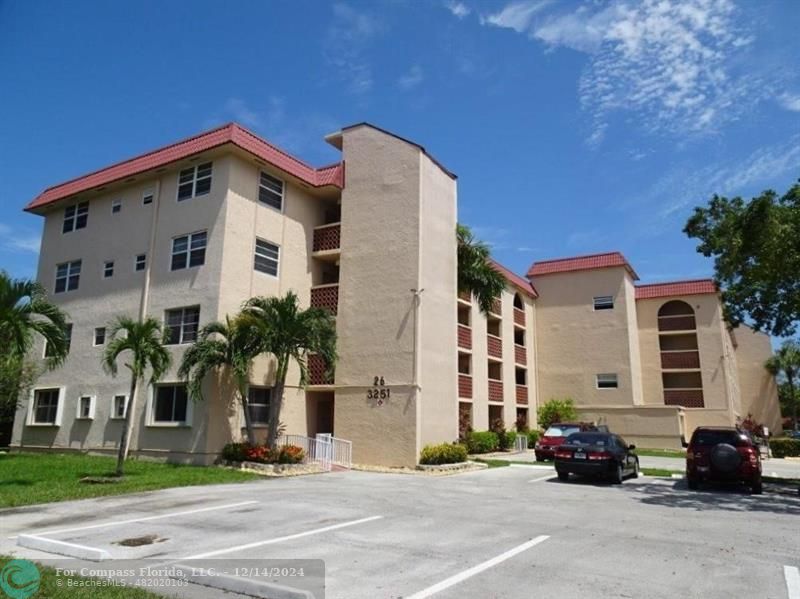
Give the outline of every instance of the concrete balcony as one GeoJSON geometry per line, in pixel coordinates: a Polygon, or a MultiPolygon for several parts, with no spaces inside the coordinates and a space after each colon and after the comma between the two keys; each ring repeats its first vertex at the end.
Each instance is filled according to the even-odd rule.
{"type": "Polygon", "coordinates": [[[460,398],[471,399],[473,395],[472,379],[471,375],[459,373],[458,378],[458,397],[460,398]]]}
{"type": "Polygon", "coordinates": [[[664,405],[679,406],[689,408],[703,408],[704,404],[703,393],[702,389],[664,389],[664,405]]]}
{"type": "Polygon", "coordinates": [[[487,352],[488,356],[493,358],[502,359],[502,339],[491,334],[487,334],[487,352]]]}
{"type": "Polygon", "coordinates": [[[339,283],[318,285],[311,288],[311,306],[328,310],[335,316],[338,309],[338,297],[339,283]]]}
{"type": "Polygon", "coordinates": [[[521,404],[528,405],[528,389],[526,385],[516,385],[516,403],[521,404]]]}
{"type": "Polygon", "coordinates": [[[322,385],[325,386],[333,385],[335,376],[326,374],[326,364],[323,358],[316,354],[308,354],[307,364],[309,381],[309,385],[316,386],[322,385]]]}
{"type": "Polygon", "coordinates": [[[458,301],[465,304],[471,304],[471,297],[470,293],[462,292],[458,294],[458,301]]]}
{"type": "Polygon", "coordinates": [[[527,365],[527,358],[526,347],[515,344],[514,348],[515,354],[515,363],[519,365],[523,365],[523,366],[527,365]]]}
{"type": "Polygon", "coordinates": [[[324,225],[315,227],[313,237],[312,256],[320,259],[337,260],[340,254],[340,243],[341,223],[331,223],[324,225]]]}
{"type": "Polygon", "coordinates": [[[464,349],[471,350],[472,348],[471,336],[472,336],[470,327],[462,324],[458,324],[457,329],[457,337],[458,347],[464,349]]]}
{"type": "Polygon", "coordinates": [[[676,369],[674,370],[685,369],[700,369],[699,351],[695,350],[675,350],[673,351],[661,351],[661,365],[662,369],[667,370],[676,369]]]}
{"type": "Polygon", "coordinates": [[[493,303],[491,308],[490,313],[498,317],[502,317],[502,303],[500,298],[496,298],[493,303]]]}
{"type": "Polygon", "coordinates": [[[488,401],[493,402],[503,402],[503,382],[499,380],[488,379],[488,401]]]}
{"type": "Polygon", "coordinates": [[[524,310],[515,307],[513,310],[514,318],[514,325],[524,328],[526,323],[525,313],[524,310]]]}
{"type": "Polygon", "coordinates": [[[694,315],[678,315],[676,316],[662,316],[658,317],[658,330],[662,332],[689,331],[696,329],[696,323],[694,315]]]}

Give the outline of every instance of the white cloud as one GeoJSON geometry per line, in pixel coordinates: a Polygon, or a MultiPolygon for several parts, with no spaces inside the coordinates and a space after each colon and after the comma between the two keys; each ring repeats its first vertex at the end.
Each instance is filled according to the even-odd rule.
{"type": "Polygon", "coordinates": [[[245,125],[252,127],[256,127],[263,124],[261,115],[254,111],[240,98],[229,98],[225,104],[225,109],[226,113],[230,113],[236,121],[245,125]]]}
{"type": "Polygon", "coordinates": [[[796,95],[785,93],[779,97],[779,102],[783,108],[791,111],[800,112],[800,94],[796,95]]]}
{"type": "Polygon", "coordinates": [[[348,91],[357,95],[365,94],[371,90],[373,85],[372,67],[367,57],[366,48],[368,44],[379,32],[381,28],[379,21],[371,15],[358,11],[346,3],[335,3],[333,7],[333,16],[323,44],[325,60],[335,68],[340,79],[345,82],[348,91]]]}
{"type": "Polygon", "coordinates": [[[513,2],[507,5],[499,12],[481,18],[481,23],[492,25],[497,27],[513,29],[519,33],[524,32],[529,26],[535,14],[542,10],[546,5],[550,4],[550,0],[521,0],[523,1],[513,2]]]}
{"type": "Polygon", "coordinates": [[[418,65],[414,65],[409,70],[409,71],[399,78],[397,82],[398,87],[404,90],[410,90],[418,86],[424,80],[424,74],[422,68],[418,65]]]}
{"type": "Polygon", "coordinates": [[[0,236],[2,236],[2,241],[0,244],[4,249],[16,252],[22,252],[38,254],[40,249],[41,237],[38,235],[30,233],[26,231],[16,230],[9,226],[4,224],[0,224],[0,236]]]}
{"type": "Polygon", "coordinates": [[[445,7],[455,16],[460,19],[463,19],[471,13],[471,9],[461,2],[457,1],[449,1],[445,3],[445,7]]]}

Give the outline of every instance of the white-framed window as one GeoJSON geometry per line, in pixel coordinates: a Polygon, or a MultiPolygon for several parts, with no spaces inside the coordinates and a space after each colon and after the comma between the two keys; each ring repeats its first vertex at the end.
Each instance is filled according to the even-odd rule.
{"type": "Polygon", "coordinates": [[[212,178],[212,162],[209,162],[187,168],[180,171],[178,185],[177,200],[181,201],[210,193],[212,178]]]}
{"type": "Polygon", "coordinates": [[[135,256],[135,271],[141,271],[145,270],[146,266],[146,254],[140,254],[135,256]]]}
{"type": "Polygon", "coordinates": [[[113,277],[114,271],[114,260],[104,261],[103,274],[103,278],[109,278],[113,277]]]}
{"type": "Polygon", "coordinates": [[[128,402],[128,397],[123,394],[118,394],[113,396],[112,400],[110,418],[113,419],[125,419],[128,402]]]}
{"type": "Polygon", "coordinates": [[[79,286],[82,262],[80,259],[68,262],[56,264],[56,272],[54,292],[59,293],[77,290],[79,286]]]}
{"type": "Polygon", "coordinates": [[[191,405],[185,384],[161,384],[154,387],[150,412],[149,424],[153,426],[183,426],[191,424],[191,405]]]}
{"type": "Polygon", "coordinates": [[[173,238],[172,242],[171,265],[172,271],[199,266],[204,264],[207,244],[207,231],[202,231],[173,238]]]}
{"type": "Polygon", "coordinates": [[[112,200],[111,207],[111,213],[113,214],[117,214],[121,212],[122,204],[122,200],[118,199],[114,200],[112,200]]]}
{"type": "Polygon", "coordinates": [[[63,407],[63,401],[64,387],[55,387],[53,388],[39,388],[32,390],[30,399],[27,425],[31,426],[60,426],[63,407]]]}
{"type": "Polygon", "coordinates": [[[605,389],[618,388],[618,377],[616,373],[602,373],[596,375],[596,385],[598,389],[605,389]]]}
{"type": "Polygon", "coordinates": [[[101,346],[105,344],[106,338],[106,327],[96,327],[94,330],[94,335],[93,346],[101,346]]]}
{"type": "Polygon", "coordinates": [[[142,200],[142,205],[146,206],[152,204],[154,199],[154,192],[151,190],[147,190],[143,193],[142,200]]]}
{"type": "Polygon", "coordinates": [[[268,387],[256,387],[250,386],[248,392],[248,405],[251,423],[255,425],[264,425],[268,424],[269,407],[271,398],[271,393],[272,389],[268,387]]]}
{"type": "Polygon", "coordinates": [[[87,227],[89,206],[88,202],[83,202],[66,207],[64,213],[64,219],[62,229],[62,233],[66,233],[87,227]]]}
{"type": "Polygon", "coordinates": [[[193,307],[186,307],[167,310],[165,313],[165,327],[167,332],[165,344],[169,345],[184,344],[196,341],[199,324],[199,317],[200,309],[198,305],[193,307]]]}
{"type": "MultiPolygon", "coordinates": [[[[72,332],[73,328],[73,323],[67,323],[65,326],[64,333],[66,349],[68,354],[71,347],[72,332]]],[[[44,350],[44,357],[47,358],[53,357],[53,354],[51,350],[51,346],[45,339],[44,350]]]]}
{"type": "Polygon", "coordinates": [[[594,311],[605,310],[612,310],[614,307],[614,300],[613,296],[594,296],[593,301],[594,311]]]}
{"type": "Polygon", "coordinates": [[[283,181],[272,176],[262,171],[260,175],[258,201],[280,211],[281,211],[283,202],[285,185],[283,181]]]}
{"type": "Polygon", "coordinates": [[[81,395],[78,399],[76,418],[83,420],[89,420],[94,418],[95,414],[95,397],[88,395],[81,395]]]}
{"type": "Polygon", "coordinates": [[[274,276],[278,276],[279,258],[280,249],[278,245],[256,237],[254,263],[254,269],[261,272],[274,276]]]}

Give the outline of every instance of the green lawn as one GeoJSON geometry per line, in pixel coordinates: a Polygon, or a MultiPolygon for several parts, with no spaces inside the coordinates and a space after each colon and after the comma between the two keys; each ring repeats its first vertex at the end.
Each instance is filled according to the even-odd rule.
{"type": "Polygon", "coordinates": [[[657,457],[686,458],[685,450],[665,449],[655,449],[637,448],[635,451],[636,454],[642,456],[657,457]]]}
{"type": "Polygon", "coordinates": [[[41,454],[9,453],[0,455],[0,507],[11,507],[49,502],[146,491],[171,487],[240,482],[260,478],[255,474],[214,467],[188,466],[133,460],[127,462],[123,481],[104,484],[92,484],[78,482],[84,476],[100,477],[112,474],[116,463],[115,458],[72,454],[41,454]]]}
{"type": "MultiPolygon", "coordinates": [[[[76,585],[92,579],[75,576],[56,575],[56,571],[52,568],[36,564],[40,575],[39,590],[35,594],[30,595],[30,599],[59,599],[91,597],[95,599],[154,599],[163,597],[140,589],[121,587],[108,587],[102,586],[85,588],[76,585]]],[[[6,563],[15,558],[8,556],[0,555],[0,568],[4,567],[6,563]]]]}

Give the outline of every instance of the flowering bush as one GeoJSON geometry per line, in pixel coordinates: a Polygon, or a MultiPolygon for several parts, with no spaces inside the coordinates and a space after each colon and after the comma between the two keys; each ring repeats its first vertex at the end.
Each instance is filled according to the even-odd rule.
{"type": "Polygon", "coordinates": [[[305,456],[305,452],[301,447],[292,445],[287,445],[280,448],[277,458],[278,462],[283,464],[290,463],[290,464],[303,462],[305,456]]]}
{"type": "Polygon", "coordinates": [[[302,462],[305,458],[305,452],[301,447],[290,445],[281,447],[275,452],[271,451],[269,447],[265,445],[252,445],[246,442],[241,443],[229,443],[225,445],[221,453],[223,459],[228,461],[239,462],[247,461],[261,463],[273,463],[292,464],[302,462]]]}

